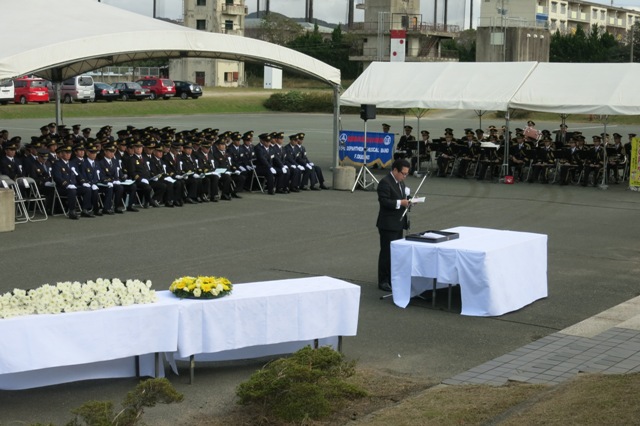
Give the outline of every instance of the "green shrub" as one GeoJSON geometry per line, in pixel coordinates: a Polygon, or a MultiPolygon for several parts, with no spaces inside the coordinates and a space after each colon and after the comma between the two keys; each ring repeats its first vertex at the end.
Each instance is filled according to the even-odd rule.
{"type": "Polygon", "coordinates": [[[342,354],[328,347],[324,347],[314,350],[308,346],[293,354],[291,357],[274,360],[252,375],[248,381],[239,385],[237,392],[240,404],[258,406],[268,414],[286,421],[301,421],[308,418],[319,419],[328,415],[345,400],[366,396],[366,392],[358,387],[344,381],[355,373],[355,362],[346,362],[342,354]]]}
{"type": "Polygon", "coordinates": [[[90,401],[71,411],[76,417],[66,425],[69,426],[135,426],[141,422],[145,407],[152,407],[159,403],[167,403],[179,402],[183,401],[183,395],[177,392],[166,378],[157,378],[143,381],[138,384],[135,389],[129,392],[122,403],[122,410],[115,414],[112,402],[98,401],[90,401]]]}

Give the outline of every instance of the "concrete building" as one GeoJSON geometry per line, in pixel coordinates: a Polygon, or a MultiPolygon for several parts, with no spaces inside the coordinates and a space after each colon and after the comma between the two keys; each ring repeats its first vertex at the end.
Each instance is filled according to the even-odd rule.
{"type": "Polygon", "coordinates": [[[573,33],[579,25],[587,33],[595,23],[604,31],[611,33],[619,40],[624,40],[627,33],[635,23],[640,21],[640,11],[632,10],[577,0],[484,0],[481,5],[480,17],[478,23],[476,61],[532,61],[547,62],[549,57],[550,36],[557,31],[564,33],[573,33]]]}
{"type": "MultiPolygon", "coordinates": [[[[245,4],[245,0],[184,0],[184,25],[198,30],[244,36],[245,20],[248,10],[245,4]]],[[[244,62],[215,59],[178,59],[170,61],[169,70],[169,75],[172,79],[193,81],[204,86],[213,86],[236,87],[244,84],[244,62]]]]}
{"type": "Polygon", "coordinates": [[[358,0],[356,7],[364,10],[364,22],[353,23],[349,28],[349,32],[362,36],[362,44],[355,49],[350,56],[350,60],[363,62],[365,67],[373,61],[389,61],[391,56],[391,31],[398,30],[406,30],[405,57],[405,62],[450,61],[457,61],[457,56],[444,51],[441,46],[442,41],[456,37],[461,29],[457,26],[449,25],[445,23],[426,22],[420,11],[420,0],[358,0]]]}

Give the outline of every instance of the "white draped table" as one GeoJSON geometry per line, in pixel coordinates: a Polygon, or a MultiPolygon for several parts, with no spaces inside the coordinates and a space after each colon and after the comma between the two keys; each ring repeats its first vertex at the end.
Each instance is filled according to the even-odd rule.
{"type": "Polygon", "coordinates": [[[163,375],[162,371],[156,373],[155,353],[176,351],[178,338],[178,306],[171,301],[161,299],[158,303],[117,307],[94,311],[57,314],[30,315],[0,320],[0,389],[23,389],[88,379],[122,377],[132,377],[138,373],[148,376],[163,375]],[[138,372],[136,356],[141,356],[138,372]]]}
{"type": "Polygon", "coordinates": [[[407,240],[392,241],[391,247],[393,300],[396,305],[405,308],[411,298],[433,288],[433,278],[440,284],[460,284],[462,307],[461,314],[475,316],[496,316],[517,310],[541,298],[547,297],[547,235],[540,234],[467,227],[457,227],[442,231],[459,232],[459,239],[434,244],[407,240]]]}
{"type": "Polygon", "coordinates": [[[135,356],[150,354],[142,359],[141,375],[154,376],[158,367],[152,354],[164,352],[176,357],[187,357],[197,354],[213,354],[215,360],[257,357],[292,352],[314,340],[356,335],[359,310],[360,287],[337,279],[323,276],[308,278],[238,284],[234,285],[232,294],[215,300],[179,299],[167,291],[157,292],[158,303],[111,308],[97,311],[50,315],[34,315],[0,320],[0,389],[22,389],[80,380],[111,377],[130,377],[136,374],[135,356]]]}

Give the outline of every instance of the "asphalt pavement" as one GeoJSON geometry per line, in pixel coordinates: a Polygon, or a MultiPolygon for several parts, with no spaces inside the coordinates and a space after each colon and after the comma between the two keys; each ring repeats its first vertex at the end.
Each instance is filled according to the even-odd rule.
{"type": "MultiPolygon", "coordinates": [[[[362,366],[440,382],[555,333],[639,295],[639,250],[635,225],[640,209],[640,193],[629,191],[625,185],[610,185],[608,189],[521,183],[510,185],[493,182],[429,177],[422,190],[428,201],[411,210],[413,231],[469,226],[548,234],[548,296],[516,312],[493,318],[459,316],[459,293],[454,292],[453,311],[444,310],[445,299],[434,310],[428,301],[413,301],[405,310],[396,306],[377,289],[378,236],[375,224],[378,207],[375,191],[309,191],[288,195],[244,194],[240,200],[174,208],[147,209],[137,213],[75,221],[56,216],[44,222],[17,225],[14,232],[0,234],[0,292],[69,280],[81,281],[98,277],[151,278],[154,288],[164,291],[175,277],[196,273],[226,276],[235,283],[327,275],[359,285],[362,290],[358,336],[344,338],[343,352],[362,366]]],[[[332,177],[331,116],[323,114],[263,114],[71,120],[96,129],[108,123],[117,129],[128,124],[183,129],[217,127],[222,130],[306,132],[306,148],[313,161],[322,168],[330,186],[332,177]]],[[[22,391],[0,391],[0,425],[40,422],[64,423],[71,418],[70,410],[90,399],[107,399],[118,402],[137,382],[133,379],[87,381],[22,391]]],[[[180,406],[161,406],[148,410],[144,418],[149,425],[187,424],[188,416],[197,414],[216,415],[233,404],[235,387],[263,364],[263,359],[198,365],[195,384],[189,385],[185,368],[178,377],[169,372],[168,377],[186,399],[180,406]]],[[[480,121],[470,113],[449,113],[421,120],[420,127],[429,129],[434,137],[450,126],[460,135],[465,127],[478,127],[480,121]]],[[[0,126],[28,139],[47,120],[10,120],[0,126]]],[[[369,131],[375,131],[383,121],[391,123],[393,132],[401,129],[403,117],[379,117],[368,122],[369,131]]],[[[570,130],[579,128],[588,136],[603,131],[599,123],[569,124],[570,130]]],[[[342,118],[344,129],[361,130],[363,123],[356,115],[342,118]]],[[[608,132],[628,133],[636,128],[609,126],[608,132]]],[[[538,128],[556,129],[559,122],[538,124],[538,128]]],[[[409,176],[408,187],[416,188],[420,180],[409,176]]],[[[502,122],[484,120],[483,127],[502,122]]],[[[372,170],[379,178],[388,171],[372,170]]],[[[415,118],[406,121],[418,128],[415,118]]]]}

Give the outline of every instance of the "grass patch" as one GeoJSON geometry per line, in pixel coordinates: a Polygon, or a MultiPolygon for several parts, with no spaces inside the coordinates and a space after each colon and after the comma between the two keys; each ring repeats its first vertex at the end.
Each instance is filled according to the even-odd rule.
{"type": "MultiPolygon", "coordinates": [[[[230,92],[226,90],[208,90],[204,96],[196,100],[191,99],[185,100],[174,98],[167,100],[124,101],[62,104],[63,115],[66,119],[70,118],[97,117],[114,117],[172,115],[215,114],[224,113],[257,113],[267,111],[263,104],[264,100],[270,95],[270,91],[243,90],[230,92]]],[[[55,116],[55,103],[46,104],[8,105],[0,106],[0,119],[35,119],[44,118],[49,119],[55,116]]]]}

